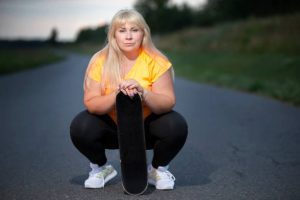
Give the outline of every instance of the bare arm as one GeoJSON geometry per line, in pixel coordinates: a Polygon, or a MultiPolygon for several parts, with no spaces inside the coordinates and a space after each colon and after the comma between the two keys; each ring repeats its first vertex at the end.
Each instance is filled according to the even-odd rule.
{"type": "Polygon", "coordinates": [[[101,95],[101,83],[95,82],[97,81],[90,80],[88,90],[87,88],[84,92],[84,104],[89,112],[94,114],[98,114],[100,115],[105,114],[111,111],[113,108],[115,104],[116,94],[116,92],[112,92],[111,94],[107,95],[101,95]]]}
{"type": "Polygon", "coordinates": [[[164,113],[169,111],[175,106],[176,100],[174,90],[174,86],[172,77],[171,73],[171,69],[170,69],[164,73],[152,86],[152,91],[151,91],[144,89],[143,94],[144,101],[153,113],[158,114],[164,113]]]}
{"type": "Polygon", "coordinates": [[[121,83],[120,86],[120,90],[125,94],[132,96],[137,93],[143,94],[142,95],[145,103],[153,113],[158,114],[164,113],[169,111],[174,107],[175,103],[175,98],[173,82],[171,71],[173,69],[170,69],[164,73],[152,86],[152,91],[147,90],[141,87],[139,83],[137,81],[130,79],[132,80],[127,80],[121,83]]]}

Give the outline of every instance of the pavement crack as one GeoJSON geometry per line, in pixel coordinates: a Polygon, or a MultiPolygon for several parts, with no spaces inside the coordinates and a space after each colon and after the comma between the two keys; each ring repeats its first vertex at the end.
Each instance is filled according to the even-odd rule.
{"type": "Polygon", "coordinates": [[[233,155],[238,156],[239,153],[243,152],[238,146],[231,143],[228,144],[228,145],[230,148],[233,155]]]}
{"type": "Polygon", "coordinates": [[[237,170],[233,170],[234,173],[240,178],[245,178],[246,175],[242,172],[237,170]]]}
{"type": "Polygon", "coordinates": [[[299,167],[300,165],[300,161],[295,160],[289,161],[281,161],[277,159],[276,160],[273,156],[262,154],[256,154],[259,155],[262,157],[267,158],[265,159],[270,160],[273,165],[277,167],[281,166],[282,168],[282,166],[293,167],[299,167]]]}

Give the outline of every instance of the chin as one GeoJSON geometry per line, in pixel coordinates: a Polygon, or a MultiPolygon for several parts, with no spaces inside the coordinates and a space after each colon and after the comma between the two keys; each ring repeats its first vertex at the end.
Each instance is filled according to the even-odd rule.
{"type": "Polygon", "coordinates": [[[125,47],[121,49],[125,52],[130,52],[135,51],[139,49],[138,47],[125,47]]]}

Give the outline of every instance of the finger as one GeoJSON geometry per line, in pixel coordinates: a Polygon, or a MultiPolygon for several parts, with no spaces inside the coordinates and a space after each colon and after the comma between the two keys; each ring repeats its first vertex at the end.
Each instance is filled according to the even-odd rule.
{"type": "Polygon", "coordinates": [[[129,83],[129,82],[125,80],[126,81],[122,81],[119,85],[119,87],[123,88],[127,88],[129,83]]]}
{"type": "Polygon", "coordinates": [[[137,88],[137,85],[133,84],[132,84],[128,86],[129,89],[133,89],[137,88]]]}
{"type": "Polygon", "coordinates": [[[134,91],[133,90],[129,90],[129,94],[131,94],[129,96],[133,97],[134,95],[134,91]]]}
{"type": "Polygon", "coordinates": [[[138,92],[138,91],[135,87],[133,90],[134,95],[135,94],[139,93],[138,92]]]}
{"type": "Polygon", "coordinates": [[[121,90],[123,89],[123,83],[121,83],[118,85],[118,89],[121,90]]]}
{"type": "Polygon", "coordinates": [[[124,84],[128,87],[129,86],[137,83],[138,82],[132,79],[130,79],[125,81],[124,80],[124,84]]]}
{"type": "Polygon", "coordinates": [[[130,94],[130,90],[127,88],[124,89],[128,95],[130,94]]]}
{"type": "Polygon", "coordinates": [[[136,84],[131,82],[127,82],[124,86],[127,88],[132,89],[137,86],[136,85],[136,84]]]}
{"type": "Polygon", "coordinates": [[[131,91],[132,97],[136,95],[134,94],[137,94],[137,90],[136,89],[132,89],[131,91]]]}
{"type": "Polygon", "coordinates": [[[119,90],[125,95],[128,95],[126,90],[122,89],[119,90]]]}

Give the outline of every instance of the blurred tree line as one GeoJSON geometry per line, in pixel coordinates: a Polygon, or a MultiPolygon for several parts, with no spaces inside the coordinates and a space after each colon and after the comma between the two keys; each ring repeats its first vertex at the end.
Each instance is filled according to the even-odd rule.
{"type": "Polygon", "coordinates": [[[108,25],[103,25],[105,26],[100,26],[96,28],[87,28],[81,29],[77,36],[76,42],[80,43],[83,42],[99,43],[103,43],[106,39],[106,32],[108,25]]]}
{"type": "Polygon", "coordinates": [[[184,28],[190,26],[209,26],[226,21],[231,21],[253,17],[264,17],[274,15],[280,15],[300,11],[300,0],[207,0],[207,3],[202,7],[191,8],[187,3],[180,6],[172,4],[170,0],[137,0],[134,6],[145,18],[153,33],[164,33],[184,28]]]}
{"type": "Polygon", "coordinates": [[[149,25],[153,33],[163,33],[184,28],[185,27],[190,26],[195,23],[194,18],[194,11],[186,4],[180,7],[174,4],[170,4],[170,0],[139,0],[134,4],[135,9],[139,11],[142,14],[149,25]]]}
{"type": "MultiPolygon", "coordinates": [[[[265,17],[274,15],[278,15],[289,14],[295,12],[300,11],[300,1],[298,0],[239,0],[208,0],[208,2],[205,6],[204,9],[198,12],[198,16],[199,18],[203,17],[206,21],[203,21],[209,24],[213,24],[225,21],[230,21],[248,18],[251,17],[265,17]]],[[[201,19],[198,25],[202,25],[201,19]]]]}
{"type": "MultiPolygon", "coordinates": [[[[185,3],[181,5],[172,4],[172,0],[137,0],[133,7],[142,14],[149,25],[153,34],[162,34],[182,29],[187,27],[196,26],[202,27],[206,26],[210,26],[227,21],[231,21],[243,19],[251,17],[265,17],[275,15],[282,15],[300,11],[300,0],[207,0],[207,2],[204,6],[192,7],[185,3]]],[[[93,29],[88,28],[80,31],[75,42],[104,42],[106,38],[106,33],[107,25],[93,29]]]]}

